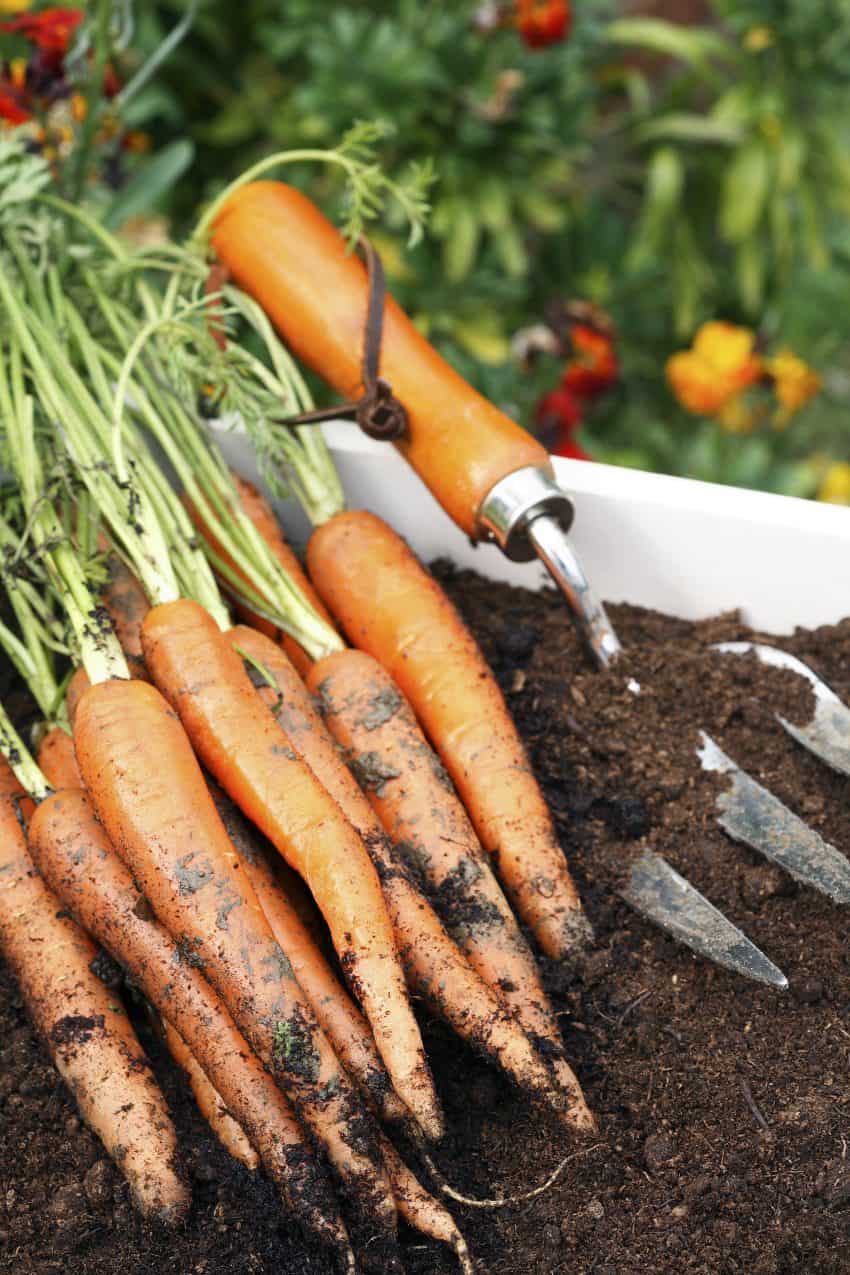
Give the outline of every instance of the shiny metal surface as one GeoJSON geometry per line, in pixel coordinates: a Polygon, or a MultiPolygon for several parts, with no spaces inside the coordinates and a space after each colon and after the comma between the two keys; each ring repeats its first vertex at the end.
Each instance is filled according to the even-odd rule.
{"type": "Polygon", "coordinates": [[[608,667],[622,650],[621,645],[601,601],[592,590],[578,558],[560,527],[550,517],[538,517],[528,525],[527,534],[537,553],[565,598],[579,633],[591,657],[599,668],[608,667]]]}
{"type": "Polygon", "coordinates": [[[660,856],[646,849],[633,864],[628,883],[619,893],[630,906],[697,953],[743,976],[782,990],[787,988],[788,982],[781,970],[711,903],[660,856]]]}
{"type": "Polygon", "coordinates": [[[780,866],[796,879],[826,895],[838,903],[850,903],[850,860],[795,814],[775,796],[745,772],[705,733],[701,731],[702,745],[697,751],[703,770],[729,775],[729,788],[717,795],[718,822],[729,836],[755,850],[780,866]]]}
{"type": "Polygon", "coordinates": [[[483,502],[478,514],[478,523],[512,561],[525,562],[533,560],[535,552],[526,535],[529,522],[542,515],[548,515],[555,519],[565,535],[573,523],[574,507],[569,497],[545,471],[534,467],[524,467],[508,475],[493,487],[483,502]]]}
{"type": "Polygon", "coordinates": [[[534,467],[526,467],[506,476],[489,493],[479,512],[479,523],[513,561],[530,561],[536,554],[544,564],[567,602],[572,618],[591,657],[598,667],[607,667],[620,652],[621,646],[601,601],[594,593],[566,533],[573,519],[573,506],[568,497],[545,472],[534,467]]]}
{"type": "Polygon", "coordinates": [[[814,713],[812,719],[802,726],[795,725],[777,713],[777,719],[790,736],[840,774],[850,777],[850,710],[821,678],[803,661],[783,650],[768,645],[748,642],[730,642],[718,644],[713,648],[723,653],[743,655],[752,653],[763,663],[791,671],[807,680],[815,695],[814,713]]]}

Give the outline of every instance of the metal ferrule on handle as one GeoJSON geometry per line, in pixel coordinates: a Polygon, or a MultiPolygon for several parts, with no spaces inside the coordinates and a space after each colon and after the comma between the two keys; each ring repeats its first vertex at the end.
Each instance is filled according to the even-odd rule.
{"type": "Polygon", "coordinates": [[[565,599],[580,636],[597,666],[603,668],[608,667],[621,651],[621,645],[600,599],[595,595],[567,535],[574,516],[574,507],[569,497],[545,471],[531,465],[507,475],[492,488],[479,508],[478,523],[488,537],[496,541],[511,561],[528,562],[536,556],[543,562],[565,599]]]}

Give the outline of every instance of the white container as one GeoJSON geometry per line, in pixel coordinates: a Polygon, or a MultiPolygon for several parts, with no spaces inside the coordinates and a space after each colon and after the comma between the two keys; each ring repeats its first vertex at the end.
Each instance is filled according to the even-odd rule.
{"type": "MultiPolygon", "coordinates": [[[[684,618],[700,618],[737,608],[752,627],[779,634],[791,632],[795,626],[816,627],[850,615],[850,509],[785,497],[597,464],[555,458],[558,481],[575,499],[576,515],[571,537],[597,593],[610,602],[630,602],[684,618]]],[[[493,546],[472,546],[393,447],[367,439],[353,424],[334,422],[324,427],[350,506],[374,509],[405,537],[424,562],[445,556],[486,576],[531,588],[542,587],[548,578],[539,564],[513,565],[493,546]]],[[[245,440],[231,433],[218,436],[233,465],[246,476],[256,477],[256,466],[245,440]]],[[[308,526],[295,506],[285,502],[278,510],[296,545],[306,539],[308,526]]]]}

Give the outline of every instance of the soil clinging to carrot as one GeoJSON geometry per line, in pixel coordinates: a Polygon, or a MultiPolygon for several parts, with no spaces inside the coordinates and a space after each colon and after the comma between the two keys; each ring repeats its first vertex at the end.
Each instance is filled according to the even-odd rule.
{"type": "MultiPolygon", "coordinates": [[[[577,1152],[552,1188],[531,1202],[487,1212],[450,1205],[485,1275],[745,1275],[846,1275],[850,1270],[850,932],[846,913],[726,838],[712,818],[717,780],[702,774],[695,756],[699,726],[838,847],[850,854],[850,784],[798,749],[774,721],[774,709],[794,720],[805,718],[809,693],[784,673],[707,652],[713,641],[750,636],[735,615],[695,625],[634,608],[610,608],[629,652],[616,673],[588,670],[560,602],[447,571],[440,576],[486,650],[525,739],[597,932],[595,945],[575,968],[546,964],[545,978],[563,1024],[567,1050],[602,1125],[598,1139],[582,1147],[513,1095],[498,1075],[435,1022],[423,1021],[449,1132],[435,1159],[452,1184],[467,1195],[516,1195],[536,1185],[567,1155],[577,1152]],[[646,843],[663,853],[784,968],[792,987],[784,996],[743,981],[693,957],[624,907],[614,889],[631,853],[646,843]],[[624,689],[629,676],[642,683],[639,697],[624,689]]],[[[181,1077],[139,1020],[139,1027],[172,1106],[194,1191],[194,1208],[176,1235],[141,1221],[100,1145],[79,1122],[71,1100],[34,1038],[12,979],[2,971],[0,991],[0,1271],[39,1275],[74,1269],[76,1275],[183,1275],[332,1274],[329,1258],[305,1248],[282,1216],[272,1186],[229,1159],[206,1132],[181,1077]]],[[[850,620],[781,641],[810,663],[850,702],[850,620]]],[[[402,1252],[409,1275],[447,1275],[457,1269],[452,1254],[405,1231],[402,1252]]]]}

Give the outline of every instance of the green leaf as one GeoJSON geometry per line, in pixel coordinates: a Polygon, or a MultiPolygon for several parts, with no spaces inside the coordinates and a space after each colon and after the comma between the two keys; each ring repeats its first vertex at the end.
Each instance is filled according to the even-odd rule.
{"type": "Polygon", "coordinates": [[[745,133],[741,126],[735,123],[711,118],[703,115],[685,112],[671,112],[639,127],[636,131],[636,135],[640,141],[665,140],[704,143],[712,143],[722,145],[737,145],[743,140],[745,133]]]}
{"type": "Polygon", "coordinates": [[[742,304],[749,315],[756,316],[760,312],[763,298],[766,263],[766,253],[763,238],[759,235],[753,235],[739,245],[736,254],[736,272],[739,292],[742,304]]]}
{"type": "Polygon", "coordinates": [[[192,162],[195,148],[190,141],[183,139],[170,144],[149,161],[144,163],[108,206],[103,215],[104,224],[109,228],[119,227],[131,217],[150,212],[175,184],[192,162]]]}
{"type": "Polygon", "coordinates": [[[480,237],[480,224],[475,212],[468,204],[458,201],[454,211],[451,226],[443,242],[443,265],[446,278],[450,283],[457,284],[467,277],[474,263],[477,253],[480,237]]]}
{"type": "Polygon", "coordinates": [[[482,224],[490,231],[498,233],[511,223],[511,207],[509,194],[503,182],[495,177],[488,177],[481,182],[477,200],[478,211],[482,224]]]}
{"type": "Polygon", "coordinates": [[[751,235],[760,221],[769,189],[771,170],[770,157],[761,141],[753,139],[738,150],[729,163],[726,169],[720,208],[719,226],[722,237],[731,243],[740,243],[751,235]]]}
{"type": "Polygon", "coordinates": [[[544,233],[554,233],[563,229],[568,220],[568,207],[564,201],[547,195],[535,189],[527,189],[520,194],[518,201],[525,216],[534,228],[544,233]]]}
{"type": "Polygon", "coordinates": [[[735,51],[730,44],[714,31],[696,27],[687,27],[660,19],[635,17],[615,20],[606,27],[603,34],[607,41],[621,45],[636,46],[654,53],[672,57],[683,62],[704,73],[710,70],[710,58],[715,57],[729,58],[735,51]]]}
{"type": "Polygon", "coordinates": [[[684,168],[678,151],[673,146],[664,146],[656,149],[649,160],[643,206],[638,230],[627,256],[627,268],[631,271],[637,271],[645,267],[659,251],[669,222],[680,206],[684,182],[684,168]]]}
{"type": "Polygon", "coordinates": [[[514,226],[509,225],[493,237],[494,246],[500,262],[505,272],[509,277],[516,278],[524,276],[528,269],[528,257],[522,236],[514,226]]]}

